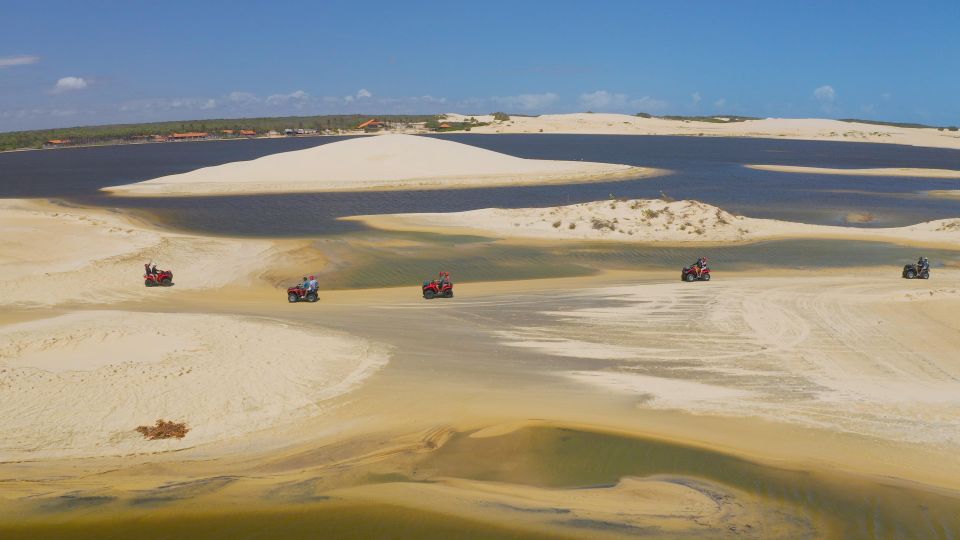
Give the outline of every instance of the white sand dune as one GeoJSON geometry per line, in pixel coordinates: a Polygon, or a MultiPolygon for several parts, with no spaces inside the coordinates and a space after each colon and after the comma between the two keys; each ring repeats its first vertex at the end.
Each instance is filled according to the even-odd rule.
{"type": "Polygon", "coordinates": [[[557,183],[634,178],[652,175],[654,170],[622,165],[576,161],[559,161],[524,159],[463,144],[434,138],[394,134],[351,139],[302,150],[271,155],[250,161],[235,162],[122,186],[107,187],[103,190],[120,195],[137,196],[204,195],[382,189],[425,189],[557,183]]]}
{"type": "Polygon", "coordinates": [[[691,243],[716,243],[745,242],[777,238],[801,238],[808,237],[900,242],[921,245],[960,245],[960,218],[933,221],[899,228],[861,228],[815,225],[733,215],[717,207],[697,201],[687,200],[667,202],[657,199],[600,201],[555,207],[509,209],[493,208],[451,213],[422,213],[357,216],[344,219],[360,221],[372,227],[390,230],[424,231],[489,235],[502,238],[601,240],[636,242],[691,243]]]}
{"type": "Polygon", "coordinates": [[[0,327],[0,446],[0,461],[108,455],[175,450],[241,435],[324,412],[324,401],[348,391],[387,362],[385,351],[363,340],[344,335],[301,328],[262,319],[220,315],[95,311],[77,313],[0,327]],[[153,425],[157,419],[185,422],[191,430],[182,440],[149,441],[133,430],[140,425],[153,425]]]}
{"type": "Polygon", "coordinates": [[[74,302],[99,303],[162,294],[159,290],[145,289],[142,284],[143,264],[152,259],[163,268],[173,268],[175,290],[217,288],[246,278],[244,272],[256,270],[275,248],[270,241],[206,237],[164,232],[136,225],[126,218],[102,210],[65,208],[40,201],[0,199],[0,304],[49,305],[74,302]]]}
{"type": "MultiPolygon", "coordinates": [[[[911,128],[822,119],[769,118],[736,122],[708,122],[692,120],[675,120],[660,118],[643,118],[624,114],[590,113],[578,113],[525,117],[515,116],[506,121],[473,128],[470,133],[545,133],[667,135],[767,138],[885,143],[947,148],[960,148],[960,132],[930,128],[911,128]]],[[[493,117],[476,117],[479,122],[491,122],[493,117]]],[[[451,115],[452,120],[462,119],[462,115],[451,115]]]]}

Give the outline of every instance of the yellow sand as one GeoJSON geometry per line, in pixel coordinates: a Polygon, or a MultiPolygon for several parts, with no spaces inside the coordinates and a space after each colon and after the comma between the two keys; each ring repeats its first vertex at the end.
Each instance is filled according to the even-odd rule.
{"type": "MultiPolygon", "coordinates": [[[[671,120],[659,118],[642,118],[625,114],[589,113],[578,113],[522,117],[516,116],[505,122],[494,122],[492,117],[477,117],[478,121],[493,122],[491,125],[473,128],[470,133],[541,133],[668,135],[769,138],[885,143],[947,148],[960,148],[960,132],[930,128],[908,128],[824,119],[769,118],[739,122],[718,123],[687,120],[671,120]]],[[[458,114],[453,120],[461,119],[458,114]]]]}
{"type": "Polygon", "coordinates": [[[66,208],[38,201],[0,199],[0,304],[47,305],[70,303],[100,303],[137,298],[156,298],[172,290],[192,290],[221,287],[229,283],[243,282],[248,273],[255,273],[276,249],[270,241],[207,237],[157,231],[108,212],[66,208]],[[173,269],[175,286],[171,289],[148,289],[143,286],[143,264],[152,259],[162,269],[173,269]]]}
{"type": "Polygon", "coordinates": [[[750,218],[731,214],[717,207],[697,201],[687,200],[668,202],[657,199],[640,199],[620,201],[602,201],[555,207],[508,209],[493,208],[451,213],[421,213],[356,216],[344,219],[360,221],[372,227],[392,230],[479,234],[505,238],[517,238],[597,241],[684,243],[720,243],[745,242],[779,238],[797,238],[808,237],[900,242],[928,245],[960,245],[960,218],[933,221],[897,228],[858,228],[804,224],[777,220],[750,218]]]}
{"type": "Polygon", "coordinates": [[[250,161],[235,162],[122,186],[109,187],[104,190],[120,195],[134,196],[207,195],[381,189],[425,189],[479,187],[557,183],[634,178],[656,174],[654,170],[622,165],[576,161],[559,161],[524,159],[455,142],[409,135],[390,134],[380,136],[356,138],[302,150],[271,155],[250,161]]]}
{"type": "Polygon", "coordinates": [[[81,312],[0,328],[0,408],[5,415],[0,427],[0,462],[23,459],[109,455],[176,450],[225,439],[323,413],[323,401],[346,392],[386,363],[386,354],[363,340],[256,319],[223,315],[140,313],[116,311],[81,312]],[[158,418],[186,423],[191,430],[183,440],[148,441],[133,429],[140,425],[152,425],[158,418]]]}
{"type": "Polygon", "coordinates": [[[956,170],[942,169],[910,168],[880,168],[858,169],[845,169],[780,165],[752,164],[744,166],[751,169],[777,172],[824,175],[865,176],[892,177],[933,178],[960,179],[960,171],[956,170]]]}

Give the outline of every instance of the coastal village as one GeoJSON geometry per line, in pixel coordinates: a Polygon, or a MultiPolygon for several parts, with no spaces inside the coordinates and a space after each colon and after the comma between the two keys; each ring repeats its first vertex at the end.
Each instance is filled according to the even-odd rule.
{"type": "Polygon", "coordinates": [[[346,128],[319,128],[289,127],[281,129],[258,130],[253,128],[245,129],[226,129],[203,131],[193,131],[136,135],[92,141],[67,138],[51,138],[42,145],[43,149],[110,144],[126,144],[157,143],[243,139],[330,136],[342,136],[372,134],[389,131],[398,133],[413,134],[469,130],[474,127],[484,126],[488,123],[478,121],[475,117],[446,121],[446,115],[438,115],[434,119],[418,122],[398,122],[371,117],[346,128]]]}

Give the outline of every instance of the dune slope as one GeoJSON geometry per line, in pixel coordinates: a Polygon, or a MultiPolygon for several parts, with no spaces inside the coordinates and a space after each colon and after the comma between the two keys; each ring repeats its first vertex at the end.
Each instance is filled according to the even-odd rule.
{"type": "Polygon", "coordinates": [[[383,135],[345,140],[302,150],[271,155],[254,160],[230,163],[128,185],[103,188],[118,195],[139,196],[202,195],[380,189],[416,189],[515,185],[639,177],[654,174],[652,170],[623,165],[585,162],[524,159],[446,140],[408,135],[383,135]]]}

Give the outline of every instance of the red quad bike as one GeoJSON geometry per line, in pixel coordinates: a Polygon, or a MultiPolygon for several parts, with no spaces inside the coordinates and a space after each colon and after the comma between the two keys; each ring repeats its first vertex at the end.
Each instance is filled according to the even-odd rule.
{"type": "Polygon", "coordinates": [[[702,268],[695,266],[683,267],[681,277],[682,280],[687,282],[702,281],[709,281],[711,277],[710,274],[710,270],[708,267],[702,268]]]}
{"type": "Polygon", "coordinates": [[[422,285],[422,290],[423,298],[428,299],[432,299],[436,297],[452,298],[454,296],[453,291],[453,284],[449,279],[449,273],[441,273],[445,279],[440,279],[429,281],[424,281],[422,285]]]}
{"type": "Polygon", "coordinates": [[[168,287],[172,285],[173,273],[169,270],[158,270],[154,273],[144,273],[144,285],[148,287],[161,286],[168,287]]]}
{"type": "Polygon", "coordinates": [[[301,286],[297,285],[287,288],[288,298],[288,302],[293,303],[304,301],[312,303],[318,301],[318,293],[315,291],[309,291],[301,286]]]}

